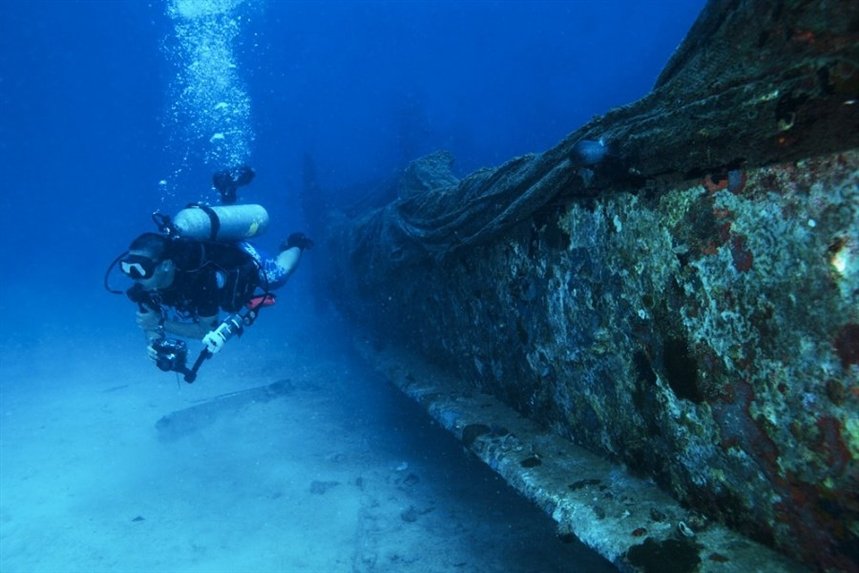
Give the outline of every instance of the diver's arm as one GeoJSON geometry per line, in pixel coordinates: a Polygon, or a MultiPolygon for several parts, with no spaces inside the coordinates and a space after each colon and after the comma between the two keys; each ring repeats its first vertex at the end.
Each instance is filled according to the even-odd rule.
{"type": "Polygon", "coordinates": [[[144,332],[149,341],[160,339],[166,334],[192,339],[200,339],[218,325],[217,316],[201,316],[196,322],[186,322],[174,320],[165,320],[162,313],[147,307],[143,307],[146,312],[138,310],[136,317],[137,324],[144,332]]]}
{"type": "Polygon", "coordinates": [[[145,333],[147,340],[153,341],[163,337],[162,318],[161,313],[141,305],[136,314],[136,323],[145,333]]]}
{"type": "Polygon", "coordinates": [[[163,312],[159,304],[153,300],[151,294],[144,289],[140,284],[136,284],[127,291],[128,298],[137,305],[136,322],[139,328],[144,331],[147,338],[150,342],[163,337],[163,330],[162,326],[163,318],[163,312]]]}
{"type": "Polygon", "coordinates": [[[204,317],[202,315],[196,322],[183,322],[172,320],[166,320],[163,325],[164,332],[173,335],[185,338],[194,339],[202,339],[208,332],[217,327],[218,323],[218,316],[212,316],[204,317]]]}

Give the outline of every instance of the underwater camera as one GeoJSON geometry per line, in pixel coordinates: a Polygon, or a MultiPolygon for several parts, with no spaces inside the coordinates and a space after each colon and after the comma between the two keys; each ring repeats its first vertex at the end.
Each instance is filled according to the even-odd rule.
{"type": "Polygon", "coordinates": [[[173,371],[182,374],[186,382],[193,383],[197,377],[197,373],[204,360],[205,360],[213,355],[205,348],[201,351],[194,364],[190,369],[186,366],[187,361],[188,351],[186,343],[178,339],[162,338],[151,343],[151,347],[155,353],[155,363],[159,369],[166,372],[173,371]]]}
{"type": "Polygon", "coordinates": [[[156,354],[156,366],[163,371],[175,371],[181,373],[187,373],[186,363],[187,361],[187,346],[185,342],[181,340],[164,338],[154,341],[151,345],[156,354]]]}

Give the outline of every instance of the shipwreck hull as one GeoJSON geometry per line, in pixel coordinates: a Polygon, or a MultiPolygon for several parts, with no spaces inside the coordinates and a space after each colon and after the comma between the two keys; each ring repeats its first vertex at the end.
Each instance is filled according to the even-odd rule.
{"type": "MultiPolygon", "coordinates": [[[[680,537],[699,538],[718,522],[816,569],[857,570],[859,531],[859,122],[858,7],[853,3],[713,2],[707,7],[648,98],[592,121],[553,149],[457,180],[449,171],[450,157],[440,153],[409,166],[394,202],[351,219],[333,218],[327,233],[331,267],[325,280],[334,301],[374,342],[367,354],[480,456],[587,542],[583,519],[607,519],[576,493],[593,482],[572,471],[566,483],[530,487],[543,465],[563,474],[563,456],[532,445],[514,451],[507,463],[495,459],[510,428],[471,412],[452,413],[475,395],[490,396],[532,422],[528,435],[541,432],[579,445],[652,480],[702,518],[685,517],[680,537]],[[607,157],[591,165],[580,158],[580,140],[606,140],[607,157]],[[421,359],[457,381],[437,388],[413,366],[421,359]],[[396,348],[411,353],[397,367],[390,365],[396,348]],[[577,510],[564,511],[566,495],[577,510]]],[[[590,541],[620,566],[648,569],[634,558],[634,547],[676,538],[679,521],[671,527],[619,527],[623,541],[590,541]]],[[[704,552],[689,567],[723,567],[732,558],[725,549],[704,552]]]]}

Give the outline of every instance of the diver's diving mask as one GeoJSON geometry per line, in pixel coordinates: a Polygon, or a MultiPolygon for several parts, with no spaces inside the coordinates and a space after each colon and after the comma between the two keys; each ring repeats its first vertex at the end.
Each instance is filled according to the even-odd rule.
{"type": "Polygon", "coordinates": [[[135,280],[148,279],[152,277],[159,262],[142,255],[129,254],[119,261],[120,270],[126,275],[135,280]]]}

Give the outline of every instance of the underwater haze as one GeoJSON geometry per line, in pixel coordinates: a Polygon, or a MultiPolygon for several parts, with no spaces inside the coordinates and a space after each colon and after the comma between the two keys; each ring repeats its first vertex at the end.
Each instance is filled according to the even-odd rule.
{"type": "MultiPolygon", "coordinates": [[[[361,199],[361,189],[388,184],[411,160],[441,149],[451,151],[459,175],[549,148],[596,115],[645,96],[704,5],[703,0],[304,2],[249,0],[171,0],[163,1],[3,2],[0,16],[0,167],[4,176],[0,214],[0,314],[5,335],[0,340],[0,572],[142,571],[284,571],[523,572],[612,570],[609,564],[573,540],[558,538],[550,518],[523,500],[354,357],[348,324],[318,311],[308,274],[321,249],[310,250],[295,276],[247,333],[205,364],[193,386],[157,369],[146,357],[146,340],[135,324],[135,307],[125,296],[108,294],[101,283],[111,263],[139,233],[157,230],[150,215],[156,210],[170,214],[193,202],[217,203],[211,174],[244,163],[256,170],[254,182],[239,191],[241,201],[264,204],[271,217],[270,229],[254,243],[270,253],[292,232],[308,228],[301,199],[310,167],[332,213],[361,199]]],[[[131,281],[112,271],[108,285],[124,291],[131,281]]]]}

